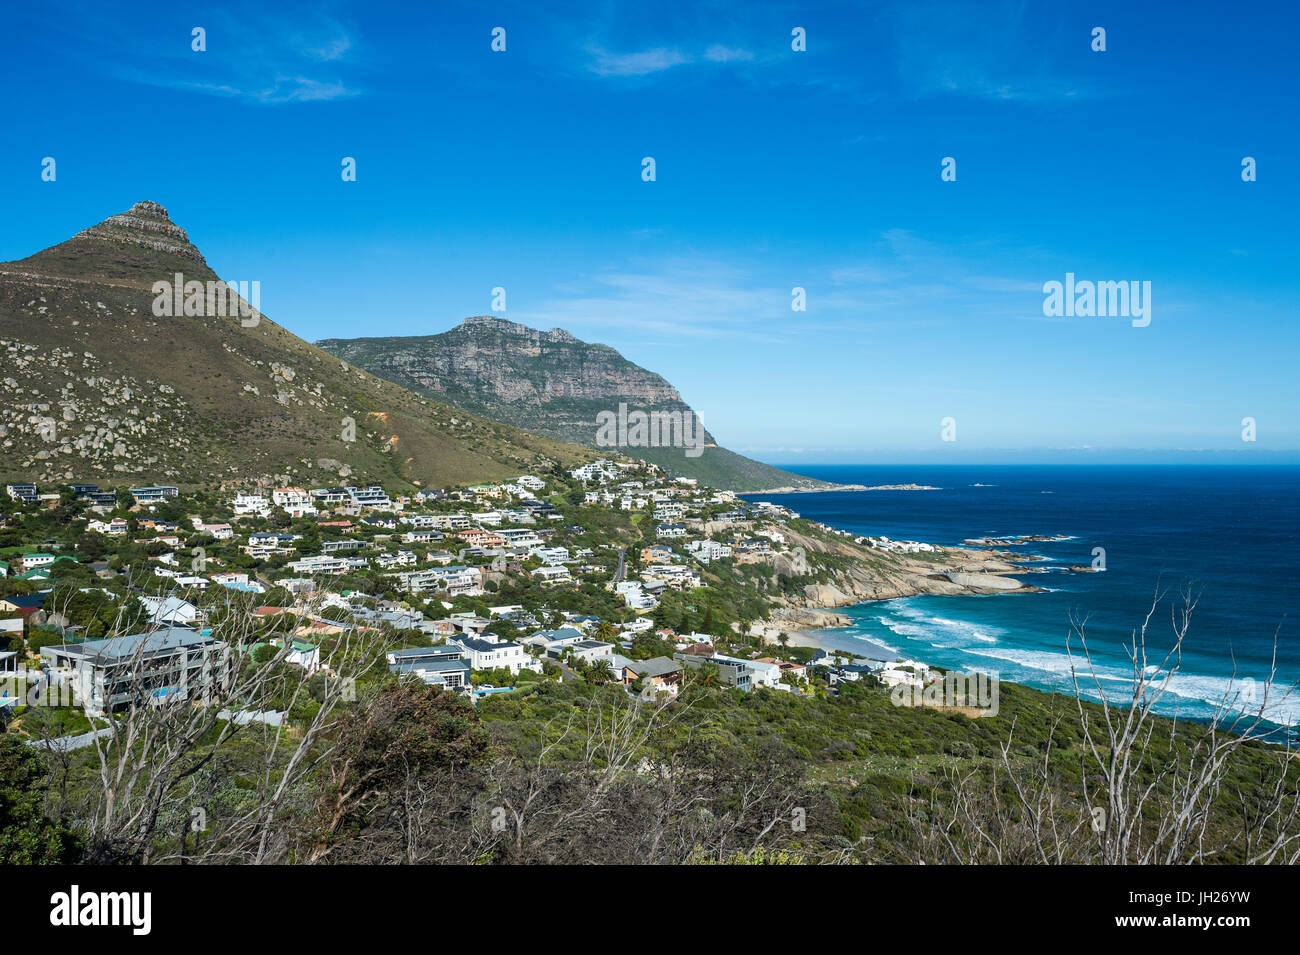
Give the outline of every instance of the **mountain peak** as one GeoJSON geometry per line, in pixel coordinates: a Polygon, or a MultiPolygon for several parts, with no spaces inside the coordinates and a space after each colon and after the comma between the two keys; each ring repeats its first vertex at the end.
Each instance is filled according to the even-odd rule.
{"type": "Polygon", "coordinates": [[[543,331],[496,316],[487,315],[465,317],[458,327],[468,329],[476,327],[489,328],[506,334],[558,342],[579,343],[578,339],[566,330],[559,328],[553,328],[548,331],[543,331]]]}
{"type": "Polygon", "coordinates": [[[3,263],[0,272],[113,281],[135,281],[148,284],[179,272],[201,280],[215,278],[202,254],[190,241],[186,231],[174,223],[163,206],[153,201],[139,201],[124,212],[111,216],[64,241],[16,262],[3,263]]]}
{"type": "Polygon", "coordinates": [[[142,200],[134,204],[124,215],[129,216],[146,217],[160,219],[172,224],[166,208],[156,202],[149,200],[142,200]]]}
{"type": "Polygon", "coordinates": [[[156,202],[145,200],[137,202],[126,212],[114,215],[78,234],[78,238],[90,238],[131,243],[203,263],[205,259],[196,247],[191,244],[187,232],[171,220],[165,207],[156,202]]]}

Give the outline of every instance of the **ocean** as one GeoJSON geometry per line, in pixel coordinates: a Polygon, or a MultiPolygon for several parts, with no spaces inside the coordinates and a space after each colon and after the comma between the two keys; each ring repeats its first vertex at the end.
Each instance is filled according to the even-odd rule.
{"type": "MultiPolygon", "coordinates": [[[[1300,467],[1240,466],[878,466],[796,466],[799,473],[837,483],[934,485],[941,490],[744,495],[789,506],[801,516],[855,533],[960,546],[965,538],[1063,535],[1064,539],[1004,548],[1015,553],[1041,555],[1046,573],[1019,576],[1047,592],[1019,595],[903,598],[840,609],[854,624],[818,633],[825,645],[850,650],[862,639],[887,646],[905,657],[964,672],[979,672],[1042,689],[1072,693],[1071,658],[1066,648],[1072,619],[1084,620],[1096,678],[1080,669],[1081,688],[1089,697],[1124,704],[1131,696],[1133,667],[1125,648],[1159,590],[1165,595],[1147,633],[1146,664],[1159,665],[1174,643],[1169,604],[1189,588],[1198,601],[1175,676],[1156,710],[1196,719],[1207,719],[1230,691],[1261,703],[1272,671],[1266,715],[1275,724],[1300,725],[1300,633],[1295,614],[1300,587],[1300,467]],[[1105,572],[1068,572],[1069,565],[1093,565],[1095,548],[1104,548],[1105,572]]],[[[1071,643],[1076,668],[1083,665],[1077,638],[1071,643]]]]}

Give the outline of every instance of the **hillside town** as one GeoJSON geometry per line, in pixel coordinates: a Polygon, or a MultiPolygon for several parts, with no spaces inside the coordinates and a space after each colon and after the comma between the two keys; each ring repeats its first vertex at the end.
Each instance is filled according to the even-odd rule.
{"type": "MultiPolygon", "coordinates": [[[[871,674],[888,686],[925,680],[925,667],[901,663],[888,651],[849,654],[793,645],[768,615],[774,599],[820,574],[815,557],[789,545],[781,529],[800,515],[785,507],[699,486],[695,480],[669,477],[653,464],[601,460],[569,471],[459,488],[391,492],[378,484],[332,487],[246,486],[215,492],[184,492],[177,486],[147,485],[113,489],[83,482],[54,487],[9,483],[0,533],[0,630],[6,641],[0,668],[17,687],[34,683],[67,691],[89,717],[139,701],[141,693],[192,700],[230,681],[236,654],[300,669],[304,678],[333,679],[333,649],[342,637],[380,635],[387,669],[399,679],[416,679],[475,701],[535,681],[583,681],[619,685],[641,700],[673,699],[686,680],[698,679],[747,692],[763,689],[812,696],[871,674]],[[214,623],[233,609],[253,622],[239,646],[214,636],[214,623]]],[[[893,549],[896,541],[855,537],[857,543],[893,549]]],[[[20,692],[7,690],[1,703],[20,704],[20,692]]],[[[845,535],[824,525],[813,525],[823,535],[845,535]]]]}

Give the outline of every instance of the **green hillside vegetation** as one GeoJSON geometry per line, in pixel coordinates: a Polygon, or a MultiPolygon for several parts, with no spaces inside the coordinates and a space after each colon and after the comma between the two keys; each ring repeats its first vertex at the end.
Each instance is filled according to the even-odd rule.
{"type": "MultiPolygon", "coordinates": [[[[761,861],[776,853],[783,862],[1042,862],[1046,838],[1064,862],[1100,861],[1105,837],[1090,825],[1097,796],[1084,794],[1084,775],[1100,775],[1072,699],[1003,684],[999,715],[978,719],[938,710],[895,706],[879,686],[848,686],[836,696],[810,698],[766,690],[745,693],[710,685],[702,674],[673,702],[661,708],[635,704],[619,688],[533,676],[511,693],[489,696],[476,707],[429,687],[384,676],[360,689],[358,703],[342,703],[329,732],[315,741],[323,759],[298,778],[289,795],[271,806],[272,861],[394,862],[419,862],[676,863],[761,861]],[[1043,773],[1056,833],[1038,832],[1015,787],[1036,796],[1043,773]],[[526,824],[493,830],[494,807],[524,805],[526,824]],[[413,844],[408,838],[413,822],[423,827],[413,844]]],[[[234,846],[245,814],[260,804],[270,738],[260,726],[224,737],[214,728],[181,765],[199,764],[196,774],[170,789],[146,843],[98,841],[77,822],[99,786],[94,751],[79,750],[0,788],[0,802],[27,806],[0,829],[4,861],[73,859],[116,862],[242,859],[253,846],[234,846]],[[197,797],[206,809],[206,829],[194,836],[180,823],[197,797]],[[31,791],[44,795],[33,812],[31,791]]],[[[1257,742],[1234,751],[1217,791],[1206,795],[1204,835],[1174,850],[1173,859],[1238,863],[1295,820],[1262,817],[1279,781],[1294,791],[1298,771],[1273,747],[1257,742]]],[[[1153,798],[1134,823],[1142,839],[1152,839],[1175,798],[1164,768],[1187,764],[1208,730],[1158,719],[1147,747],[1133,756],[1136,781],[1153,787],[1153,798]]],[[[280,679],[278,702],[293,713],[272,772],[283,772],[297,734],[317,718],[330,692],[326,681],[295,696],[295,677],[275,675],[275,662],[250,663],[280,679]]],[[[21,721],[0,740],[0,763],[25,751],[21,721]]],[[[1087,703],[1083,719],[1098,722],[1101,708],[1087,703]]]]}

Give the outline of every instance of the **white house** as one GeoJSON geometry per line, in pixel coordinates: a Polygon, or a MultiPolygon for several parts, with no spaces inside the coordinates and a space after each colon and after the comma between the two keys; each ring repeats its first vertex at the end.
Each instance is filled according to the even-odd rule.
{"type": "Polygon", "coordinates": [[[541,648],[546,651],[571,645],[587,639],[585,634],[576,628],[564,627],[556,630],[539,630],[524,639],[525,643],[541,648]]]}
{"type": "Polygon", "coordinates": [[[459,635],[449,638],[447,644],[459,647],[473,670],[496,669],[507,669],[516,676],[521,669],[537,669],[538,665],[520,644],[511,642],[496,642],[490,633],[479,636],[459,635]]]}
{"type": "Polygon", "coordinates": [[[353,506],[358,507],[378,507],[387,508],[392,506],[392,502],[381,485],[372,485],[366,488],[346,487],[345,489],[353,506]]]}
{"type": "Polygon", "coordinates": [[[187,601],[174,597],[163,598],[150,596],[143,596],[138,598],[145,607],[153,623],[171,626],[184,626],[194,623],[198,616],[198,609],[187,601]]]}
{"type": "Polygon", "coordinates": [[[319,647],[306,641],[293,639],[288,642],[285,662],[299,666],[311,673],[315,673],[321,669],[319,647]]]}
{"type": "Polygon", "coordinates": [[[270,511],[270,504],[264,496],[239,494],[232,503],[232,509],[236,515],[244,515],[255,514],[265,516],[270,511]]]}
{"type": "Polygon", "coordinates": [[[531,551],[532,555],[536,556],[545,564],[549,566],[556,566],[561,565],[570,561],[570,553],[568,548],[560,546],[545,548],[535,548],[531,551]]]}
{"type": "Polygon", "coordinates": [[[300,487],[284,487],[275,489],[272,493],[272,500],[275,505],[284,509],[290,516],[294,518],[318,514],[312,495],[306,490],[300,487]]]}
{"type": "Polygon", "coordinates": [[[571,582],[572,578],[567,567],[561,566],[544,566],[535,569],[530,573],[535,577],[545,586],[555,586],[571,582]]]}
{"type": "Polygon", "coordinates": [[[289,563],[285,565],[296,574],[338,574],[346,572],[350,566],[348,561],[342,558],[326,555],[317,555],[306,557],[289,563]]]}
{"type": "Polygon", "coordinates": [[[589,639],[585,639],[570,644],[562,648],[557,648],[555,655],[570,655],[575,661],[579,660],[591,663],[603,658],[609,659],[614,650],[614,644],[589,639]]]}
{"type": "Polygon", "coordinates": [[[732,556],[731,547],[710,539],[689,542],[686,546],[687,551],[691,553],[703,564],[709,564],[715,560],[732,556]]]}

